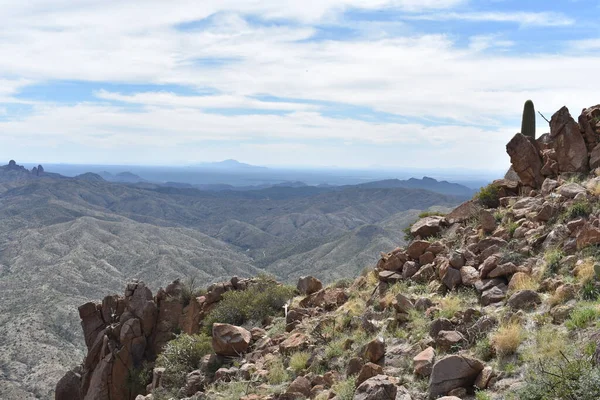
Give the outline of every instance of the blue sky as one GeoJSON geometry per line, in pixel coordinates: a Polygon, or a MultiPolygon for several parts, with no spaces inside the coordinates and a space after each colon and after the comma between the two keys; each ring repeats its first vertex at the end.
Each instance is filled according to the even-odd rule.
{"type": "MultiPolygon", "coordinates": [[[[547,117],[566,104],[576,117],[582,108],[600,103],[594,84],[600,64],[599,0],[542,1],[484,0],[325,0],[314,2],[291,0],[115,1],[32,0],[27,2],[0,1],[0,141],[0,158],[24,162],[112,164],[179,165],[232,158],[260,165],[365,167],[458,168],[500,171],[508,166],[504,145],[519,128],[522,103],[530,97],[547,117]]],[[[537,119],[540,135],[548,129],[542,118],[537,119]]]]}

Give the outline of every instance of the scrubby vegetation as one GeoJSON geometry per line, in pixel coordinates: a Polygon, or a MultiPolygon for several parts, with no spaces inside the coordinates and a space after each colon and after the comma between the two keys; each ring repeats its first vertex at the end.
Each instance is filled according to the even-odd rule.
{"type": "Polygon", "coordinates": [[[481,188],[475,197],[484,207],[491,208],[495,208],[499,206],[499,189],[495,184],[491,184],[481,188]]]}
{"type": "Polygon", "coordinates": [[[198,368],[203,357],[212,352],[211,338],[206,335],[192,335],[182,334],[173,340],[169,341],[158,358],[156,364],[160,367],[164,367],[165,371],[163,375],[164,387],[178,388],[185,384],[185,378],[188,373],[198,368]]]}
{"type": "Polygon", "coordinates": [[[249,322],[259,323],[268,316],[281,314],[283,311],[283,306],[294,296],[295,288],[277,283],[274,279],[267,276],[261,276],[258,281],[245,291],[231,291],[223,294],[223,300],[219,302],[215,309],[211,311],[205,320],[204,325],[207,332],[212,331],[212,324],[216,322],[237,325],[243,325],[249,322]]]}

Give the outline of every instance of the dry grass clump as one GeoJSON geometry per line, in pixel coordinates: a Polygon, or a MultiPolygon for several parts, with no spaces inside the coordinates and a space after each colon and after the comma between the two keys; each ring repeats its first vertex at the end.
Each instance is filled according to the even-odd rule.
{"type": "Polygon", "coordinates": [[[576,276],[581,283],[591,282],[595,277],[594,265],[595,263],[592,258],[586,258],[583,263],[578,266],[574,272],[576,276]]]}
{"type": "Polygon", "coordinates": [[[496,333],[492,335],[491,342],[497,354],[502,356],[514,354],[524,339],[524,332],[523,328],[519,322],[513,321],[501,325],[498,329],[496,333]]]}
{"type": "Polygon", "coordinates": [[[510,291],[514,293],[523,290],[532,290],[537,291],[539,287],[539,279],[531,275],[525,274],[515,274],[513,278],[510,283],[510,291]]]}

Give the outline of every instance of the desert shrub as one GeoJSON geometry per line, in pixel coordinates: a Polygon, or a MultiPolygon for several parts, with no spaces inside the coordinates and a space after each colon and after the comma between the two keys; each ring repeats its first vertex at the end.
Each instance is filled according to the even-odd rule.
{"type": "Polygon", "coordinates": [[[595,321],[600,317],[600,311],[597,305],[592,304],[588,303],[584,303],[577,306],[571,313],[567,321],[565,321],[565,325],[568,329],[572,330],[581,329],[585,328],[595,321]]]}
{"type": "Polygon", "coordinates": [[[578,201],[570,206],[563,212],[562,217],[562,221],[567,221],[582,217],[586,217],[590,215],[593,210],[592,206],[589,202],[585,201],[578,201]]]}
{"type": "Polygon", "coordinates": [[[290,368],[297,374],[303,371],[307,366],[308,362],[310,358],[310,353],[302,351],[304,352],[299,352],[295,353],[290,357],[289,364],[290,368]]]}
{"type": "Polygon", "coordinates": [[[334,358],[342,356],[344,353],[344,345],[347,338],[339,338],[330,342],[326,345],[325,350],[324,356],[326,360],[330,360],[334,358]]]}
{"type": "Polygon", "coordinates": [[[243,291],[230,291],[223,294],[223,298],[211,312],[209,313],[204,322],[207,332],[211,332],[213,323],[226,323],[238,326],[250,321],[256,321],[260,322],[268,316],[282,314],[284,304],[294,296],[295,289],[288,285],[281,285],[272,279],[267,277],[259,277],[258,282],[252,285],[243,291]]]}
{"type": "Polygon", "coordinates": [[[488,361],[492,359],[495,355],[495,350],[490,341],[489,337],[485,336],[477,341],[475,345],[474,350],[476,356],[483,361],[488,361]]]}
{"type": "Polygon", "coordinates": [[[587,280],[582,286],[581,291],[581,296],[583,300],[590,301],[594,301],[600,299],[600,288],[596,281],[591,280],[587,280]]]}
{"type": "Polygon", "coordinates": [[[526,377],[525,384],[521,389],[517,390],[516,397],[521,400],[552,400],[556,399],[575,400],[595,400],[600,398],[600,370],[594,366],[589,357],[576,357],[571,360],[564,355],[555,360],[537,363],[529,370],[526,377]]]}
{"type": "Polygon", "coordinates": [[[268,372],[267,379],[270,385],[278,385],[285,382],[289,380],[289,376],[285,368],[281,357],[276,357],[268,362],[268,372]]]}
{"type": "Polygon", "coordinates": [[[351,400],[354,398],[354,394],[356,385],[356,377],[352,376],[337,383],[332,387],[333,391],[336,395],[339,400],[351,400]]]}
{"type": "Polygon", "coordinates": [[[477,391],[475,394],[475,399],[478,400],[492,400],[492,398],[490,394],[484,391],[477,391]]]}
{"type": "Polygon", "coordinates": [[[187,306],[191,301],[194,298],[202,295],[205,291],[199,287],[197,280],[193,277],[189,277],[191,278],[186,279],[181,286],[180,300],[184,306],[187,306]]]}
{"type": "Polygon", "coordinates": [[[512,238],[516,230],[519,226],[519,224],[513,221],[509,221],[506,227],[511,238],[512,238]]]}
{"type": "Polygon", "coordinates": [[[164,367],[165,371],[163,375],[163,384],[167,387],[180,387],[184,385],[187,373],[199,368],[202,358],[206,355],[212,352],[211,338],[205,334],[193,335],[181,334],[166,344],[162,352],[158,357],[156,363],[158,367],[164,367]]]}
{"type": "Polygon", "coordinates": [[[549,249],[544,255],[544,259],[546,263],[546,272],[545,270],[546,275],[553,274],[557,273],[560,267],[560,262],[565,255],[561,250],[557,249],[549,249]]]}
{"type": "Polygon", "coordinates": [[[523,358],[525,361],[540,362],[545,362],[559,358],[564,354],[570,354],[572,351],[571,341],[569,339],[567,334],[559,329],[552,325],[544,325],[534,335],[530,346],[527,347],[523,353],[523,358]]]}
{"type": "Polygon", "coordinates": [[[128,371],[126,378],[126,385],[129,392],[130,398],[139,394],[145,393],[147,384],[151,382],[152,376],[152,369],[149,364],[145,363],[138,367],[133,368],[128,371]]]}
{"type": "Polygon", "coordinates": [[[524,338],[523,329],[519,322],[510,322],[501,325],[493,335],[491,339],[492,346],[494,347],[496,353],[502,356],[509,355],[515,353],[524,338]]]}
{"type": "Polygon", "coordinates": [[[481,188],[475,196],[475,198],[479,203],[485,207],[490,208],[497,208],[499,205],[499,189],[495,184],[490,184],[481,188]]]}

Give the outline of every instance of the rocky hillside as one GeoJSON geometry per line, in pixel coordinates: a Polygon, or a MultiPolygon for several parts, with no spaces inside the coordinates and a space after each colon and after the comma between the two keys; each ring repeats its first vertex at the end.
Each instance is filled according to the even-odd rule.
{"type": "Polygon", "coordinates": [[[600,105],[583,111],[577,123],[564,107],[551,118],[550,133],[537,138],[519,133],[506,145],[513,165],[505,179],[498,180],[446,215],[427,216],[411,226],[408,245],[383,255],[375,267],[353,281],[342,280],[325,287],[314,277],[301,278],[294,289],[263,277],[243,280],[236,278],[197,292],[192,285],[174,282],[154,296],[141,281],[128,284],[124,296],[108,296],[100,303],[87,303],[79,308],[88,351],[83,364],[67,374],[57,385],[56,399],[238,399],[251,400],[272,399],[401,400],[434,399],[509,399],[540,400],[600,398],[600,187],[600,105]]]}

